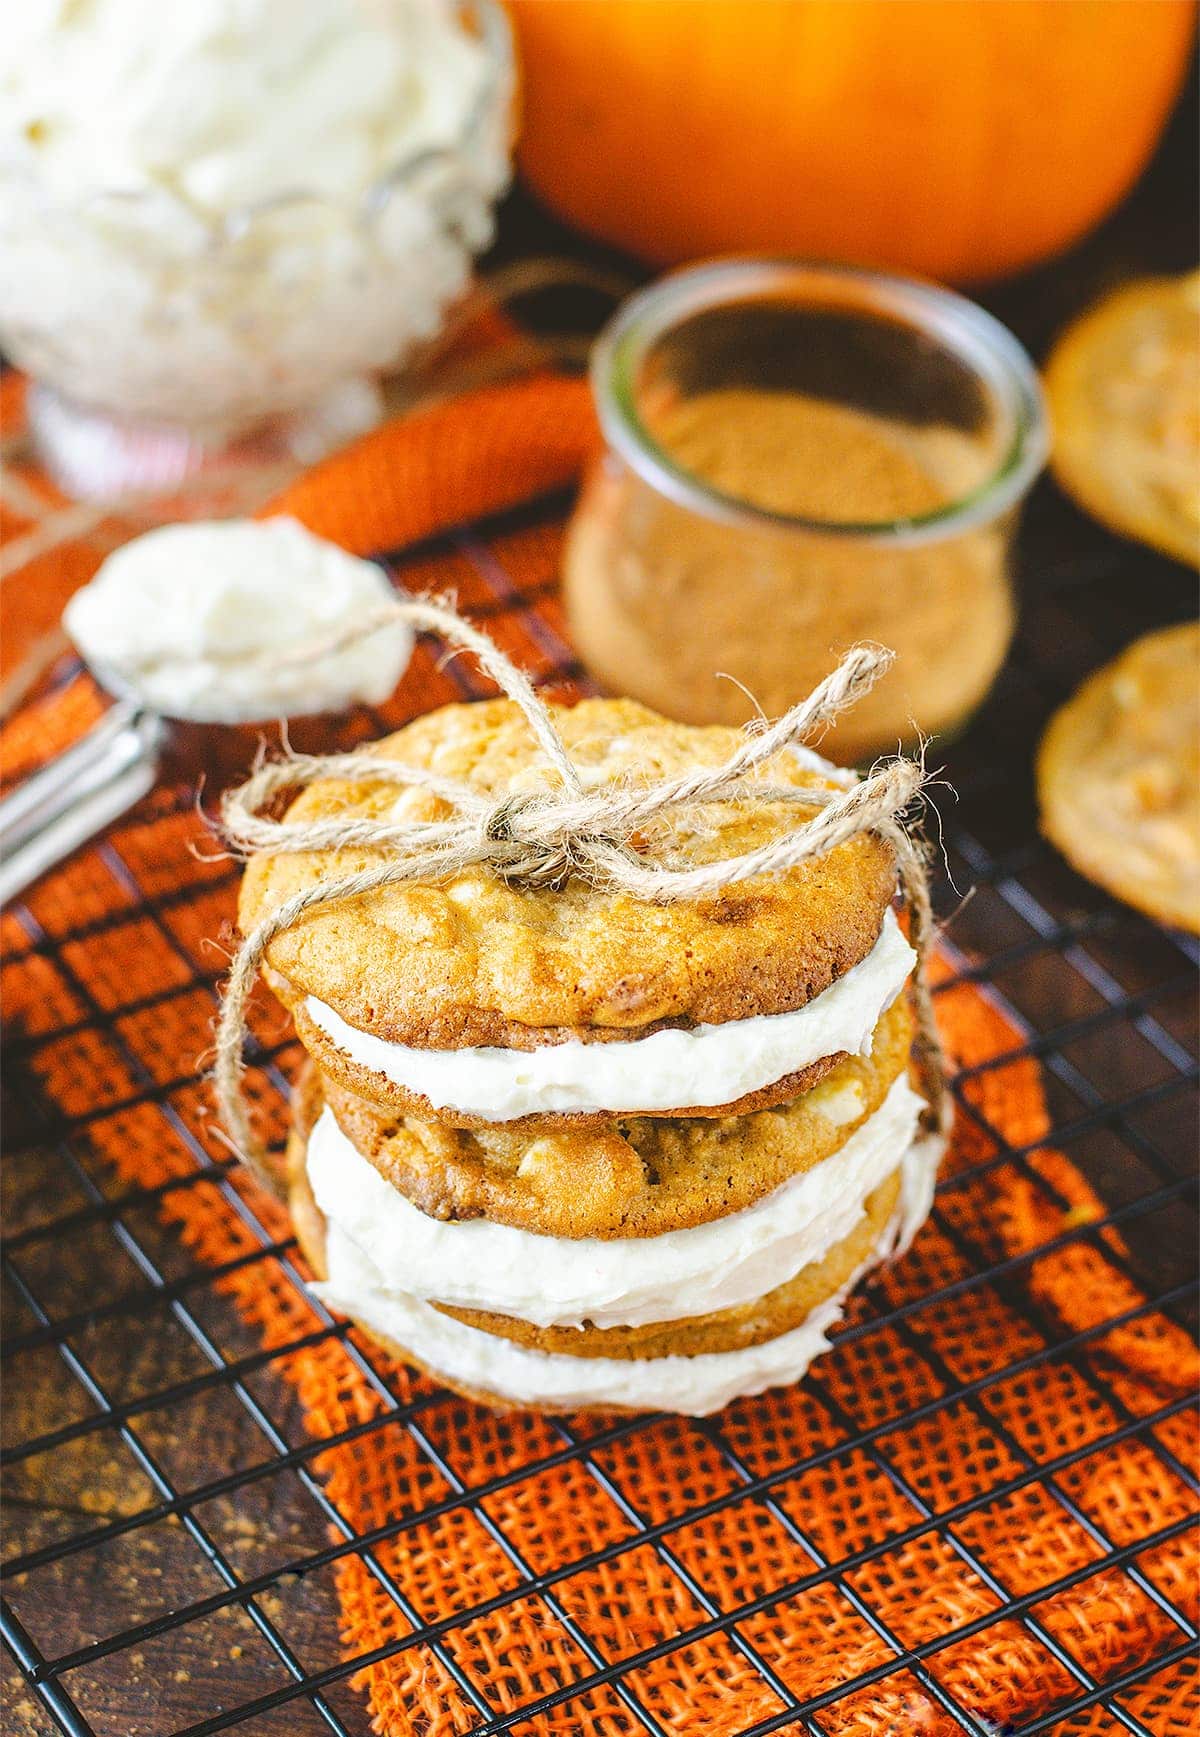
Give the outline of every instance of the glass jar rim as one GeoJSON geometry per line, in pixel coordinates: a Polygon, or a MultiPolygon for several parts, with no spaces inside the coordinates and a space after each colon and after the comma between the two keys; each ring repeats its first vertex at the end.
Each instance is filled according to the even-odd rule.
{"type": "Polygon", "coordinates": [[[908,546],[941,540],[993,521],[1024,496],[1044,466],[1049,450],[1048,421],[1038,374],[1024,347],[999,320],[963,296],[923,280],[851,266],[751,256],[722,259],[669,273],[627,299],[603,329],[594,346],[590,370],[592,391],[605,441],[650,485],[679,505],[717,522],[806,536],[908,546]],[[997,394],[1012,418],[1012,436],[998,464],[980,484],[927,514],[894,520],[862,521],[819,520],[771,511],[717,491],[677,464],[655,439],[638,412],[636,387],[639,369],[654,345],[686,318],[713,309],[765,301],[790,286],[828,309],[847,304],[893,317],[936,340],[997,394]]]}

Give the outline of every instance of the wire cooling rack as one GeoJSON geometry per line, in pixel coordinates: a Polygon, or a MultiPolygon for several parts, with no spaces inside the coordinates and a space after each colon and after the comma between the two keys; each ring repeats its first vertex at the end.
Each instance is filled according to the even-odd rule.
{"type": "MultiPolygon", "coordinates": [[[[1143,1565],[1191,1516],[1127,1540],[1112,1538],[1071,1494],[1070,1467],[1135,1437],[1176,1486],[1198,1490],[1164,1428],[1187,1398],[1135,1413],[1087,1350],[1103,1328],[1068,1335],[1041,1311],[1021,1256],[995,1260],[941,1191],[934,1221],[958,1257],[953,1278],[894,1308],[880,1294],[864,1330],[889,1322],[927,1380],[919,1402],[867,1424],[815,1369],[809,1384],[828,1426],[807,1452],[766,1469],[748,1462],[720,1417],[693,1425],[723,1472],[720,1491],[656,1517],[603,1451],[656,1426],[630,1418],[590,1434],[562,1420],[544,1424],[532,1450],[519,1417],[494,1421],[488,1459],[464,1471],[438,1421],[449,1403],[432,1388],[398,1398],[342,1324],[320,1310],[305,1343],[338,1338],[365,1372],[380,1409],[337,1439],[384,1427],[405,1433],[428,1474],[428,1500],[381,1530],[398,1535],[463,1512],[508,1565],[509,1586],[432,1620],[409,1599],[330,1497],[313,1461],[326,1444],[306,1435],[278,1366],[293,1346],[265,1349],[236,1319],[217,1285],[234,1268],[269,1269],[274,1283],[301,1284],[289,1237],[273,1232],[196,1128],[200,1092],[188,1062],[155,1049],[155,1028],[190,1004],[207,1021],[223,962],[196,941],[228,906],[236,870],[200,862],[188,887],[164,886],[144,835],[190,823],[191,791],[162,795],[151,822],[121,829],[66,869],[69,895],[52,903],[36,889],[9,916],[7,971],[36,974],[40,1014],[8,1034],[10,1236],[5,1247],[8,1537],[4,1564],[3,1637],[11,1653],[11,1730],[103,1734],[329,1731],[362,1737],[370,1718],[339,1645],[330,1569],[357,1554],[397,1609],[385,1651],[424,1646],[475,1713],[476,1733],[575,1731],[568,1704],[607,1684],[621,1716],[612,1731],[683,1731],[637,1691],[636,1670],[703,1636],[725,1635],[767,1700],[746,1694],[745,1737],[786,1729],[823,1735],[848,1696],[904,1669],[953,1728],[982,1737],[996,1729],[956,1699],[938,1673],[938,1654],[1000,1623],[1019,1622],[1067,1675],[1067,1697],[1007,1733],[1122,1731],[1160,1737],[1150,1686],[1188,1668],[1197,1632],[1143,1565]],[[677,1528],[749,1499],[761,1503],[811,1564],[789,1589],[833,1584],[879,1646],[873,1663],[821,1694],[802,1700],[750,1640],[747,1619],[782,1596],[778,1587],[730,1610],[671,1542],[677,1528]],[[533,1559],[493,1516],[496,1493],[563,1465],[601,1484],[623,1524],[586,1557],[590,1567],[649,1549],[678,1577],[694,1613],[685,1627],[614,1661],[558,1594],[579,1561],[533,1559]],[[1038,1616],[1045,1599],[1109,1569],[1166,1618],[1164,1642],[1132,1667],[1098,1680],[1038,1616]],[[986,1606],[915,1642],[878,1610],[854,1571],[911,1537],[955,1551],[987,1589],[986,1606]],[[579,1650],[580,1674],[499,1711],[487,1673],[464,1659],[457,1637],[516,1599],[536,1595],[579,1650]],[[1019,1596],[970,1542],[970,1516],[1000,1495],[1034,1491],[1091,1541],[1088,1561],[1019,1596]],[[783,1486],[819,1475],[833,1457],[858,1456],[912,1505],[909,1530],[843,1555],[783,1498],[783,1486]],[[1105,1421],[1083,1446],[1034,1452],[989,1400],[997,1385],[1053,1365],[1070,1369],[1105,1421]],[[900,1450],[949,1407],[972,1412],[990,1432],[1003,1473],[986,1493],[939,1505],[900,1450]],[[921,1322],[983,1292],[998,1297],[1016,1325],[974,1377],[940,1359],[921,1322]],[[217,1187],[240,1222],[245,1244],[222,1268],[195,1263],[160,1220],[168,1195],[217,1187]],[[119,1186],[96,1156],[93,1134],[126,1116],[187,1159],[154,1187],[119,1186]],[[41,1087],[49,1049],[80,1078],[51,1105],[41,1087]]],[[[1063,1228],[1132,1272],[1149,1300],[1128,1311],[1193,1322],[1196,1239],[1194,949],[1081,882],[1035,835],[1031,751],[1048,713],[1088,670],[1138,632],[1186,614],[1191,596],[1180,570],[1088,527],[1046,488],[1035,498],[1024,537],[1025,606],[1018,648],[983,716],[945,758],[943,915],[958,911],[948,935],[960,975],[984,986],[1043,1069],[1056,1146],[1067,1152],[1105,1199],[1106,1217],[1063,1228]],[[1119,1227],[1128,1255],[1114,1253],[1102,1232],[1119,1227]]],[[[548,685],[580,679],[560,628],[553,588],[560,500],[395,561],[398,577],[419,586],[430,558],[456,563],[462,600],[548,685]],[[519,573],[503,560],[506,537],[525,550],[519,573]]],[[[288,1036],[259,1048],[265,1096],[284,1094],[288,1036]]],[[[993,1127],[995,1158],[1049,1185],[993,1127]]],[[[443,674],[465,696],[477,691],[472,671],[458,659],[443,674]]],[[[979,1119],[978,1099],[958,1079],[959,1115],[979,1119]]],[[[392,720],[363,713],[350,736],[374,734],[392,720]]]]}

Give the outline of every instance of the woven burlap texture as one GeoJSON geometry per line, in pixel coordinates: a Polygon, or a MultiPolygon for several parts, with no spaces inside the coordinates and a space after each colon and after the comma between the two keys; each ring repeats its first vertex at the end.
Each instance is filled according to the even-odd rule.
{"type": "MultiPolygon", "coordinates": [[[[515,1731],[613,1737],[639,1728],[611,1682],[569,1693],[592,1670],[570,1626],[575,1623],[610,1662],[642,1654],[622,1680],[668,1731],[730,1737],[783,1707],[754,1658],[801,1700],[873,1672],[874,1680],[822,1707],[821,1729],[832,1734],[952,1733],[960,1729],[855,1607],[858,1599],[908,1648],[967,1626],[965,1637],[928,1655],[927,1670],[962,1706],[997,1726],[1038,1716],[1079,1691],[1075,1679],[1016,1617],[987,1622],[999,1602],[974,1560],[1100,1683],[1176,1646],[1180,1630],[1135,1581],[1115,1567],[1087,1571],[1103,1550],[1054,1495],[1061,1489],[1115,1547],[1132,1547],[1189,1515],[1190,1492],[1137,1432],[1090,1454],[1121,1422],[1085,1375],[1089,1358],[1135,1418],[1166,1410],[1200,1375],[1192,1342],[1143,1303],[1115,1233],[1085,1234],[1105,1208],[1064,1155],[1038,1147],[1048,1128],[1036,1061],[986,991],[956,982],[937,998],[947,1050],[970,1074],[939,1201],[940,1219],[849,1313],[849,1331],[800,1387],[731,1406],[718,1425],[748,1480],[778,1478],[762,1493],[729,1500],[737,1477],[704,1428],[673,1420],[598,1432],[587,1467],[548,1421],[433,1399],[431,1383],[369,1351],[396,1399],[426,1404],[421,1421],[468,1491],[491,1482],[485,1513],[536,1574],[554,1574],[552,1602],[524,1590],[511,1559],[395,1421],[372,1431],[387,1402],[273,1258],[228,1271],[214,1281],[278,1357],[316,1439],[355,1433],[314,1460],[330,1497],[356,1534],[412,1516],[373,1552],[423,1622],[447,1621],[442,1644],[500,1714],[562,1689],[565,1698],[515,1731]],[[1036,1308],[1026,1312],[973,1274],[953,1227],[1010,1270],[1036,1308]],[[961,1279],[951,1298],[878,1328],[872,1317],[961,1279]],[[686,1585],[689,1575],[736,1624],[737,1637],[716,1627],[686,1585]],[[613,1543],[636,1537],[630,1510],[660,1538],[598,1560],[613,1543]],[[965,1382],[986,1391],[986,1407],[943,1394],[965,1382]],[[838,1452],[848,1430],[872,1432],[866,1445],[838,1452]],[[952,1512],[957,1551],[934,1520],[952,1512]],[[1027,1158],[1003,1156],[989,1128],[1027,1158]],[[318,1344],[282,1352],[310,1333],[318,1344]]],[[[225,1161],[196,1061],[210,1046],[215,992],[235,906],[232,867],[193,854],[203,829],[178,791],[158,790],[118,829],[114,848],[159,917],[120,941],[130,891],[88,850],[32,890],[29,908],[48,934],[73,930],[72,967],[102,1007],[155,1001],[123,1024],[123,1039],[217,1161],[225,1161]],[[179,989],[180,951],[195,961],[197,984],[179,989]]],[[[377,433],[301,478],[275,504],[357,551],[384,552],[560,489],[574,481],[597,440],[583,384],[547,374],[437,406],[377,433]]],[[[88,1122],[88,1146],[126,1185],[163,1186],[159,1207],[198,1261],[224,1267],[259,1244],[213,1182],[188,1183],[196,1163],[102,1030],[88,1029],[69,985],[6,917],[5,1013],[11,1027],[65,1033],[32,1053],[46,1099],[70,1116],[126,1105],[88,1122]]],[[[543,628],[562,629],[555,587],[558,525],[518,519],[480,543],[481,562],[452,549],[406,570],[408,585],[450,590],[535,677],[550,665],[543,628]]],[[[376,1728],[388,1737],[465,1733],[480,1717],[429,1645],[413,1644],[360,1673],[376,1728]]],[[[16,777],[80,732],[103,704],[86,675],[63,682],[61,666],[6,722],[2,743],[7,776],[16,777]]],[[[122,530],[112,525],[4,582],[11,656],[19,657],[122,530]]],[[[351,1658],[402,1640],[412,1626],[359,1556],[347,1552],[337,1568],[344,1644],[351,1658]]],[[[1125,1693],[1127,1708],[1162,1737],[1195,1731],[1194,1680],[1177,1664],[1125,1693]]],[[[1143,1578],[1183,1610],[1196,1606],[1195,1536],[1186,1532],[1135,1556],[1143,1578]]],[[[384,720],[389,727],[460,692],[424,645],[384,720]]],[[[264,999],[251,1024],[288,1072],[299,1056],[264,999]]],[[[281,1137],[286,1109],[265,1070],[249,1077],[259,1112],[281,1137]]],[[[1181,1460],[1195,1451],[1186,1415],[1175,1409],[1152,1429],[1181,1460]]],[[[273,1237],[289,1234],[283,1212],[231,1171],[273,1237]]],[[[1054,1727],[1066,1735],[1123,1729],[1094,1707],[1054,1727]]],[[[16,498],[54,499],[32,469],[18,469],[16,498]]],[[[340,747],[371,732],[361,717],[340,747]]]]}

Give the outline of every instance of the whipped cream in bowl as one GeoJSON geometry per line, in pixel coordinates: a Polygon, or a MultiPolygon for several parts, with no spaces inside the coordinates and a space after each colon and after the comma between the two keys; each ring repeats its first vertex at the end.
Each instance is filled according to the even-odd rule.
{"type": "Polygon", "coordinates": [[[307,461],[378,419],[381,401],[374,378],[438,332],[449,304],[467,287],[472,257],[491,240],[493,205],[509,181],[513,70],[509,28],[495,0],[216,0],[146,9],[139,0],[43,0],[17,9],[0,38],[0,343],[35,380],[29,415],[51,469],[72,493],[106,495],[122,488],[166,486],[256,432],[307,461]]]}

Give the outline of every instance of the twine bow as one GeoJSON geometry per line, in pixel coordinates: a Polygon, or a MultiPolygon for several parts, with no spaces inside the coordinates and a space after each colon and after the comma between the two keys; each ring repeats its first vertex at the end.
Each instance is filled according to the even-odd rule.
{"type": "Polygon", "coordinates": [[[481,865],[515,886],[558,889],[574,876],[603,891],[621,891],[648,903],[707,898],[751,877],[782,874],[868,831],[885,840],[895,853],[918,962],[911,990],[917,1026],[916,1053],[933,1120],[944,1126],[948,1110],[942,1055],[924,970],[933,926],[924,853],[903,819],[925,782],[921,764],[901,757],[882,763],[844,791],[774,784],[754,774],[779,751],[801,743],[864,694],[892,662],[892,653],[871,645],[852,648],[814,692],[773,723],[751,727],[726,762],[638,787],[618,782],[588,789],[529,679],[481,632],[436,598],[386,604],[335,636],[287,656],[287,663],[329,657],[386,625],[402,622],[475,654],[484,670],[520,709],[555,778],[554,788],[494,799],[458,780],[370,753],[291,756],[263,765],[222,799],[220,820],[230,845],[241,853],[316,853],[358,848],[378,854],[378,863],[350,875],[323,879],[284,901],[257,925],[234,956],[218,1026],[214,1080],[222,1121],[233,1148],[265,1187],[279,1195],[281,1182],[252,1129],[242,1088],[247,999],[271,941],[322,907],[409,881],[435,882],[481,865]],[[796,822],[767,843],[713,863],[679,867],[645,845],[644,828],[657,819],[712,803],[796,805],[796,822]],[[282,793],[330,778],[422,788],[450,807],[450,818],[435,821],[379,820],[349,815],[297,823],[264,815],[282,793]]]}

